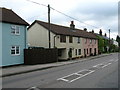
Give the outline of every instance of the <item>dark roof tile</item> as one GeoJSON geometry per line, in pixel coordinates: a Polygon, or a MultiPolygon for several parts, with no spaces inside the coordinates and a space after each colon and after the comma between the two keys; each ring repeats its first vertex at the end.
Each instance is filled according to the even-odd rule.
{"type": "Polygon", "coordinates": [[[14,12],[10,9],[2,8],[0,8],[0,17],[3,17],[1,18],[0,18],[0,22],[3,22],[17,24],[24,25],[28,26],[29,24],[19,16],[14,12]]]}
{"type": "MultiPolygon", "coordinates": [[[[87,32],[83,30],[77,29],[73,29],[75,30],[70,29],[70,27],[61,26],[61,25],[50,24],[50,26],[51,30],[50,28],[51,32],[52,32],[56,34],[61,35],[74,36],[80,37],[89,38],[97,39],[97,38],[94,34],[87,32]]],[[[29,28],[35,23],[37,23],[41,25],[47,29],[49,29],[49,24],[46,22],[35,20],[32,25],[29,25],[31,26],[27,29],[29,30],[29,28]]]]}

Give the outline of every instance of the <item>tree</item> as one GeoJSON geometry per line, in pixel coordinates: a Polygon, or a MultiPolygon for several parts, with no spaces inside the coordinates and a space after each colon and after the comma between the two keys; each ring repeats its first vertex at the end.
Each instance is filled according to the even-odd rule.
{"type": "Polygon", "coordinates": [[[117,34],[116,41],[118,42],[119,48],[120,46],[120,38],[117,34]]]}

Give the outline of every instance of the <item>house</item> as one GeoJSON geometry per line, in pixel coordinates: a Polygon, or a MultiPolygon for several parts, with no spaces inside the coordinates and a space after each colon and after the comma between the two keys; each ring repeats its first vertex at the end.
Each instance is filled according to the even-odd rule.
{"type": "Polygon", "coordinates": [[[98,39],[98,48],[99,54],[102,53],[108,52],[109,50],[109,37],[108,39],[106,32],[104,36],[102,33],[102,32],[101,28],[98,35],[98,33],[94,33],[98,39]]]}
{"type": "MultiPolygon", "coordinates": [[[[79,57],[88,56],[92,53],[94,54],[98,54],[98,48],[97,41],[98,43],[96,36],[93,34],[86,31],[80,30],[81,29],[76,29],[73,21],[71,21],[70,27],[62,26],[60,25],[50,24],[50,40],[51,48],[57,48],[58,50],[58,59],[66,60],[67,59],[75,58],[79,57]],[[86,39],[87,41],[88,42],[91,40],[96,42],[97,43],[92,43],[88,44],[88,43],[84,43],[85,41],[86,39]],[[84,51],[87,50],[87,53],[84,51]]],[[[49,24],[45,22],[36,20],[28,27],[28,42],[31,47],[40,47],[49,48],[49,24]]]]}
{"type": "Polygon", "coordinates": [[[107,36],[106,32],[104,36],[102,33],[102,30],[100,28],[99,34],[95,33],[94,33],[98,39],[98,49],[99,53],[105,53],[109,52],[114,51],[115,48],[117,44],[118,43],[114,41],[116,40],[113,40],[108,37],[107,36]]]}
{"type": "MultiPolygon", "coordinates": [[[[95,37],[95,35],[93,33],[87,32],[85,34],[85,36],[89,36],[89,38],[86,38],[86,37],[82,39],[83,41],[82,40],[83,44],[83,49],[85,50],[83,50],[85,58],[87,56],[97,55],[98,53],[98,39],[95,39],[98,37],[95,37]]],[[[87,30],[86,27],[84,31],[88,31],[87,30]]]]}
{"type": "Polygon", "coordinates": [[[119,46],[117,41],[113,39],[113,43],[116,47],[120,47],[119,46]]]}
{"type": "Polygon", "coordinates": [[[0,37],[1,35],[0,42],[0,56],[1,54],[0,58],[1,62],[0,63],[0,67],[5,66],[7,66],[19,64],[23,64],[24,62],[24,50],[26,47],[26,33],[27,29],[26,28],[29,24],[19,16],[13,11],[11,9],[1,8],[0,9],[0,17],[3,17],[1,18],[0,19],[0,26],[3,28],[0,28],[0,35],[1,33],[0,37]]]}

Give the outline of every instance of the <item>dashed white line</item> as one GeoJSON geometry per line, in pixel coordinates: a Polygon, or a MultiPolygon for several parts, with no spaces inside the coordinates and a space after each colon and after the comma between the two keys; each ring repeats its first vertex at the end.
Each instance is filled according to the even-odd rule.
{"type": "Polygon", "coordinates": [[[62,80],[68,82],[69,80],[61,78],[57,79],[58,80],[62,80]]]}
{"type": "Polygon", "coordinates": [[[70,74],[61,78],[56,79],[58,80],[62,80],[64,78],[74,75],[76,73],[71,73],[73,74],[70,74]]]}
{"type": "Polygon", "coordinates": [[[115,62],[119,61],[117,60],[113,61],[115,62]]]}
{"type": "Polygon", "coordinates": [[[56,79],[58,80],[62,80],[67,82],[70,83],[83,77],[88,75],[89,74],[95,72],[91,70],[84,69],[84,70],[79,71],[75,73],[73,73],[69,75],[65,76],[61,78],[56,79]],[[78,77],[74,79],[70,80],[64,79],[69,77],[73,75],[78,75],[78,77]],[[78,73],[82,72],[84,71],[88,71],[88,73],[84,74],[80,74],[78,73]]]}
{"type": "MultiPolygon", "coordinates": [[[[84,69],[75,73],[70,74],[66,76],[59,78],[56,80],[60,80],[70,83],[77,80],[90,74],[96,71],[94,70],[84,69]],[[75,76],[75,79],[70,80],[70,77],[74,76],[73,77],[75,76]],[[68,78],[69,78],[69,79],[68,80],[68,78]]],[[[103,68],[109,66],[107,65],[113,64],[110,62],[115,61],[115,62],[119,60],[112,60],[114,59],[110,60],[109,62],[105,62],[92,66],[94,67],[100,69],[98,68],[103,68]]]]}
{"type": "Polygon", "coordinates": [[[90,74],[94,72],[95,71],[92,71],[84,75],[82,75],[79,77],[70,81],[70,83],[77,80],[90,74]]]}
{"type": "Polygon", "coordinates": [[[105,65],[101,68],[103,68],[113,63],[109,63],[105,65]]]}

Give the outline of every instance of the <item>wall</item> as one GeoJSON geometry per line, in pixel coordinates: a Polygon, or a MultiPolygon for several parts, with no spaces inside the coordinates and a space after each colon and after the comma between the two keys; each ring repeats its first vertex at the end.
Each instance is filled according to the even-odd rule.
{"type": "Polygon", "coordinates": [[[26,65],[33,64],[42,64],[56,62],[58,61],[58,56],[57,51],[59,50],[55,49],[43,49],[37,48],[35,49],[26,49],[24,50],[25,54],[24,56],[25,60],[24,58],[25,62],[26,65]]]}
{"type": "MultiPolygon", "coordinates": [[[[96,48],[96,54],[98,54],[98,41],[97,39],[95,44],[94,40],[96,39],[92,39],[92,41],[92,43],[90,43],[91,38],[90,40],[90,38],[84,38],[82,39],[83,45],[83,51],[82,49],[83,55],[84,53],[84,49],[86,49],[86,55],[86,56],[90,56],[90,52],[90,48],[92,48],[92,52],[91,53],[95,54],[94,53],[94,48],[96,48]],[[87,39],[87,43],[85,43],[86,39],[87,39]],[[88,50],[88,55],[87,52],[87,48],[88,50]]],[[[85,55],[84,55],[84,56],[85,56],[85,55]]]]}
{"type": "MultiPolygon", "coordinates": [[[[96,51],[98,51],[98,49],[97,45],[98,43],[96,40],[96,44],[92,43],[93,44],[89,44],[89,41],[91,39],[87,39],[88,41],[87,41],[88,43],[86,44],[84,43],[85,39],[81,37],[80,38],[80,43],[78,43],[78,37],[73,37],[73,43],[69,43],[69,36],[66,36],[66,43],[61,43],[60,40],[60,35],[56,35],[51,32],[51,48],[54,48],[54,36],[55,38],[55,47],[59,48],[57,49],[62,49],[62,56],[58,58],[61,59],[67,59],[69,58],[68,53],[70,48],[72,48],[72,58],[74,58],[84,56],[84,49],[85,49],[89,48],[88,49],[92,48],[92,52],[94,52],[94,48],[95,48],[97,49],[96,51]],[[78,55],[78,50],[81,49],[81,55],[78,55]],[[77,48],[77,54],[76,56],[76,51],[75,51],[77,48]]],[[[35,46],[48,48],[49,47],[48,36],[48,30],[42,26],[36,23],[28,30],[28,41],[30,44],[30,46],[35,46]]],[[[89,53],[88,52],[87,56],[91,55],[89,53]]],[[[99,52],[95,52],[97,53],[99,52]]]]}
{"type": "Polygon", "coordinates": [[[21,25],[20,28],[20,35],[12,35],[11,32],[11,25],[12,25],[14,24],[3,23],[3,30],[2,28],[3,34],[3,39],[2,37],[3,43],[3,57],[2,62],[3,60],[3,65],[1,66],[6,66],[19,64],[23,64],[24,62],[24,51],[22,50],[24,50],[26,45],[25,34],[26,27],[21,25]],[[20,55],[14,56],[11,55],[11,46],[14,45],[19,45],[20,47],[20,55]]]}
{"type": "Polygon", "coordinates": [[[56,47],[59,48],[65,48],[67,49],[63,50],[64,55],[61,57],[59,58],[62,59],[68,59],[69,58],[68,53],[70,48],[72,48],[72,58],[81,57],[82,56],[82,52],[81,53],[81,55],[78,55],[78,49],[81,49],[81,51],[82,51],[82,42],[82,38],[80,38],[80,43],[78,43],[78,37],[73,37],[73,43],[69,43],[69,36],[66,36],[66,43],[61,43],[60,40],[60,36],[59,34],[57,38],[56,36],[56,47]],[[77,55],[75,55],[75,51],[77,48],[77,55]]]}
{"type": "Polygon", "coordinates": [[[49,46],[48,41],[48,30],[47,30],[43,27],[36,23],[28,30],[27,38],[28,36],[28,44],[29,42],[30,46],[43,47],[48,48],[49,47],[48,44],[49,46]]]}
{"type": "Polygon", "coordinates": [[[0,21],[0,66],[2,66],[2,23],[0,21]]]}

